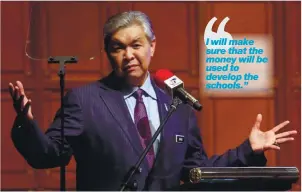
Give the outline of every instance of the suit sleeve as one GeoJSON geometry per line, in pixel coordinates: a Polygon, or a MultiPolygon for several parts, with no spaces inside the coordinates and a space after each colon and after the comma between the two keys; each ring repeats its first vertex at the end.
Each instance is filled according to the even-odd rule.
{"type": "Polygon", "coordinates": [[[211,157],[208,157],[203,146],[202,138],[200,135],[200,129],[198,128],[196,114],[191,110],[189,119],[188,142],[188,146],[186,154],[186,158],[184,164],[182,172],[182,181],[188,181],[189,172],[191,168],[198,167],[235,167],[258,166],[265,166],[267,161],[264,153],[259,154],[255,154],[252,149],[249,140],[245,140],[242,144],[233,149],[229,149],[224,153],[220,155],[215,155],[211,157]]]}
{"type": "Polygon", "coordinates": [[[23,156],[30,166],[37,169],[47,168],[51,168],[59,166],[62,164],[67,165],[69,162],[73,153],[70,144],[67,142],[68,138],[79,136],[81,132],[83,127],[82,111],[76,95],[73,91],[69,91],[64,98],[64,134],[65,138],[62,141],[61,136],[61,122],[60,113],[61,109],[58,110],[56,114],[52,123],[45,133],[43,133],[38,124],[36,120],[29,120],[24,116],[17,116],[14,122],[13,127],[11,133],[12,140],[18,152],[23,156]],[[62,153],[60,153],[60,148],[63,141],[64,143],[64,148],[62,153]]]}

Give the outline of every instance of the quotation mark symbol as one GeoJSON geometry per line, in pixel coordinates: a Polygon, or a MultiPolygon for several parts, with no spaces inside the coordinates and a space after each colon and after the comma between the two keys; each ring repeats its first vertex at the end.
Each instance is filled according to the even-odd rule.
{"type": "Polygon", "coordinates": [[[213,25],[217,19],[216,17],[213,17],[208,23],[205,29],[204,36],[204,40],[205,44],[208,49],[227,49],[230,47],[231,47],[228,42],[233,39],[231,34],[225,31],[225,27],[226,23],[230,20],[229,17],[225,17],[221,23],[220,23],[218,28],[217,33],[216,33],[212,31],[213,25]]]}

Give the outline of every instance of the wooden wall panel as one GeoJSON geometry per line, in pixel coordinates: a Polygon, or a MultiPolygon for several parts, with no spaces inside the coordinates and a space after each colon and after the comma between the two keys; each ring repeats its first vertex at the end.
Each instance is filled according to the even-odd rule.
{"type": "MultiPolygon", "coordinates": [[[[284,28],[289,29],[296,29],[294,30],[285,30],[285,42],[284,53],[283,57],[285,62],[280,64],[279,68],[283,68],[282,80],[284,80],[283,88],[280,85],[280,90],[284,91],[285,96],[284,100],[278,100],[285,104],[284,109],[285,109],[284,118],[290,119],[292,123],[287,129],[300,129],[301,125],[299,127],[300,119],[296,117],[300,114],[301,105],[296,104],[301,102],[299,96],[301,93],[301,83],[297,83],[301,81],[301,73],[300,75],[301,67],[301,43],[301,19],[298,18],[301,13],[299,6],[300,2],[293,2],[290,4],[288,4],[284,7],[286,15],[284,28]],[[295,116],[292,116],[293,112],[295,112],[295,116]]],[[[297,151],[299,153],[293,153],[294,149],[300,146],[301,142],[300,138],[296,138],[296,142],[283,147],[288,150],[281,151],[284,155],[280,155],[280,162],[288,164],[296,163],[300,163],[299,158],[301,153],[297,151]]]]}
{"type": "MultiPolygon", "coordinates": [[[[263,120],[261,124],[261,130],[267,131],[271,128],[274,121],[272,118],[274,113],[273,106],[271,106],[272,100],[268,99],[256,98],[250,98],[248,99],[215,99],[213,107],[215,120],[213,123],[213,132],[215,139],[214,145],[214,149],[215,153],[220,154],[224,153],[227,149],[231,149],[235,147],[240,145],[249,136],[251,129],[255,122],[257,114],[261,113],[263,117],[263,120]]],[[[265,154],[268,159],[268,166],[276,166],[275,158],[275,154],[276,155],[274,151],[271,151],[265,154]]]]}
{"type": "MultiPolygon", "coordinates": [[[[28,17],[29,3],[27,2],[11,2],[9,3],[1,3],[1,83],[1,189],[9,189],[16,190],[21,188],[34,189],[36,185],[34,171],[26,162],[17,151],[13,145],[10,135],[11,135],[11,128],[16,114],[12,106],[12,102],[7,88],[9,82],[15,82],[16,80],[20,80],[28,82],[32,82],[32,68],[26,58],[24,49],[26,40],[28,22],[29,16],[28,17]]],[[[31,95],[31,91],[34,85],[29,85],[29,95],[31,95]]]]}
{"type": "MultiPolygon", "coordinates": [[[[76,64],[71,64],[67,65],[67,69],[68,75],[65,79],[72,81],[91,81],[98,78],[106,67],[102,66],[103,54],[101,54],[102,44],[102,30],[101,21],[105,22],[104,3],[93,2],[87,3],[75,2],[71,4],[70,2],[43,2],[33,7],[33,15],[31,28],[36,29],[35,32],[41,34],[36,36],[31,36],[33,43],[31,43],[31,48],[37,52],[32,52],[35,57],[46,59],[50,56],[71,56],[76,55],[80,61],[76,64]],[[43,46],[39,46],[40,41],[44,42],[43,46]],[[87,75],[83,75],[84,71],[87,75]]],[[[57,73],[59,69],[58,65],[54,64],[50,65],[46,61],[42,62],[44,73],[48,76],[50,81],[58,81],[57,73]]]]}
{"type": "Polygon", "coordinates": [[[18,79],[23,80],[28,80],[27,76],[28,77],[32,75],[32,68],[30,64],[26,59],[25,52],[26,37],[28,28],[29,14],[29,3],[27,2],[17,3],[19,2],[13,2],[9,3],[2,3],[1,12],[1,25],[6,27],[2,27],[1,32],[1,77],[2,75],[1,87],[7,88],[8,82],[14,80],[14,81],[18,79]]]}
{"type": "Polygon", "coordinates": [[[218,20],[215,22],[214,26],[216,30],[219,24],[225,17],[229,17],[230,19],[226,26],[225,31],[231,32],[231,34],[239,33],[244,34],[267,33],[268,29],[271,25],[268,14],[271,6],[268,2],[235,2],[237,3],[231,2],[210,2],[209,5],[210,5],[209,9],[211,10],[211,16],[215,16],[218,20]]]}
{"type": "MultiPolygon", "coordinates": [[[[295,166],[301,168],[301,72],[300,74],[301,68],[301,2],[290,2],[288,3],[283,3],[282,10],[285,16],[283,19],[284,21],[283,28],[284,32],[283,37],[279,36],[280,40],[283,40],[283,50],[281,47],[279,52],[283,54],[279,56],[283,62],[278,63],[277,68],[279,69],[280,83],[279,91],[277,96],[277,100],[280,104],[279,111],[277,111],[277,115],[283,118],[289,119],[291,121],[290,125],[284,130],[295,129],[299,131],[294,143],[287,144],[282,147],[283,149],[278,156],[278,164],[286,166],[295,166]]],[[[297,184],[292,188],[295,190],[301,190],[301,177],[297,184]]]]}
{"type": "MultiPolygon", "coordinates": [[[[69,2],[52,2],[49,4],[44,4],[47,10],[47,24],[49,33],[48,38],[48,55],[74,55],[78,56],[79,60],[78,64],[68,66],[68,70],[69,74],[66,79],[81,79],[81,81],[87,79],[88,81],[99,77],[101,69],[100,58],[101,33],[99,23],[99,11],[97,2],[92,2],[88,3],[82,2],[74,2],[71,7],[69,2]],[[88,75],[83,76],[83,72],[88,75]]],[[[51,72],[51,79],[56,81],[58,78],[57,74],[58,70],[58,65],[48,65],[51,72]]]]}
{"type": "Polygon", "coordinates": [[[19,72],[23,73],[25,72],[29,73],[30,71],[28,63],[24,63],[25,53],[24,51],[26,39],[28,22],[28,2],[24,2],[20,3],[16,2],[6,3],[2,4],[1,19],[2,25],[4,26],[1,31],[1,48],[2,46],[1,52],[2,60],[6,61],[6,65],[2,65],[2,70],[5,72],[19,72]],[[12,38],[6,38],[10,36],[12,38]]]}
{"type": "MultiPolygon", "coordinates": [[[[42,5],[45,6],[47,17],[47,25],[49,33],[48,36],[48,50],[51,55],[76,55],[84,59],[88,59],[92,56],[99,56],[101,37],[100,35],[101,33],[99,26],[99,17],[98,2],[92,2],[89,3],[85,2],[73,2],[71,7],[69,2],[47,2],[42,5]]],[[[85,71],[88,70],[94,71],[99,69],[92,66],[88,66],[85,68],[78,68],[85,71]]]]}
{"type": "Polygon", "coordinates": [[[13,121],[15,117],[15,112],[13,108],[9,93],[7,92],[1,94],[1,109],[2,113],[1,122],[1,184],[2,188],[18,189],[23,187],[30,188],[34,188],[36,183],[35,182],[35,176],[33,170],[26,162],[17,151],[13,144],[10,136],[11,134],[11,128],[13,124],[13,121]],[[19,180],[21,182],[15,182],[19,180]]]}
{"type": "Polygon", "coordinates": [[[19,191],[20,189],[33,190],[37,189],[37,180],[33,171],[31,170],[30,170],[26,172],[16,172],[10,171],[6,172],[2,172],[1,182],[1,190],[8,190],[19,191]]]}

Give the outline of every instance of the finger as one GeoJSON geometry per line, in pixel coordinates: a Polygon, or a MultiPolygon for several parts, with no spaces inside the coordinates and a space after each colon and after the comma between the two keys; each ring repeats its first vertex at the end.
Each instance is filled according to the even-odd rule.
{"type": "Polygon", "coordinates": [[[262,115],[260,114],[258,114],[256,118],[256,121],[253,128],[260,129],[260,125],[262,120],[262,115]]]}
{"type": "Polygon", "coordinates": [[[291,122],[287,121],[285,121],[281,123],[273,128],[272,131],[276,132],[280,130],[280,129],[284,127],[291,122]]]}
{"type": "MultiPolygon", "coordinates": [[[[21,94],[21,89],[18,85],[15,87],[19,88],[17,89],[18,93],[19,98],[21,95],[25,95],[23,94],[21,94]]],[[[23,88],[22,87],[22,89],[23,89],[23,88]]],[[[23,90],[23,92],[24,92],[24,91],[23,90]]]]}
{"type": "Polygon", "coordinates": [[[19,92],[19,88],[16,86],[15,85],[14,96],[13,94],[14,101],[18,100],[20,96],[19,92]]]}
{"type": "Polygon", "coordinates": [[[280,138],[292,135],[297,134],[297,131],[296,130],[292,130],[292,131],[283,132],[283,133],[276,134],[276,138],[280,138]]]}
{"type": "Polygon", "coordinates": [[[23,111],[23,115],[27,115],[29,108],[31,104],[31,100],[27,100],[29,101],[25,104],[23,111]]]}
{"type": "Polygon", "coordinates": [[[24,93],[24,88],[22,83],[20,81],[16,81],[17,86],[18,86],[20,91],[20,95],[24,95],[25,91],[24,93]]]}
{"type": "Polygon", "coordinates": [[[14,85],[11,83],[9,83],[9,91],[12,98],[13,98],[14,94],[14,85]]]}
{"type": "Polygon", "coordinates": [[[278,146],[274,145],[270,145],[268,148],[276,150],[279,150],[282,149],[278,146]]]}
{"type": "Polygon", "coordinates": [[[292,137],[289,137],[285,138],[280,138],[275,141],[279,144],[284,143],[289,141],[293,141],[295,139],[292,137]]]}

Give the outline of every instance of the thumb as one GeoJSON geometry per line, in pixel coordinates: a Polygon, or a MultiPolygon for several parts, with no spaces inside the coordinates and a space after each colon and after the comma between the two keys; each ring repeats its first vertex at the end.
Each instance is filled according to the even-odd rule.
{"type": "Polygon", "coordinates": [[[28,114],[29,108],[30,110],[31,100],[28,100],[25,105],[23,109],[23,113],[24,115],[28,114]]]}
{"type": "Polygon", "coordinates": [[[262,120],[262,115],[260,114],[258,114],[256,118],[255,125],[254,123],[253,129],[260,129],[260,125],[262,120]]]}
{"type": "Polygon", "coordinates": [[[25,106],[24,111],[24,112],[27,116],[28,118],[32,120],[33,119],[33,115],[31,110],[31,106],[32,102],[30,98],[25,106]]]}

